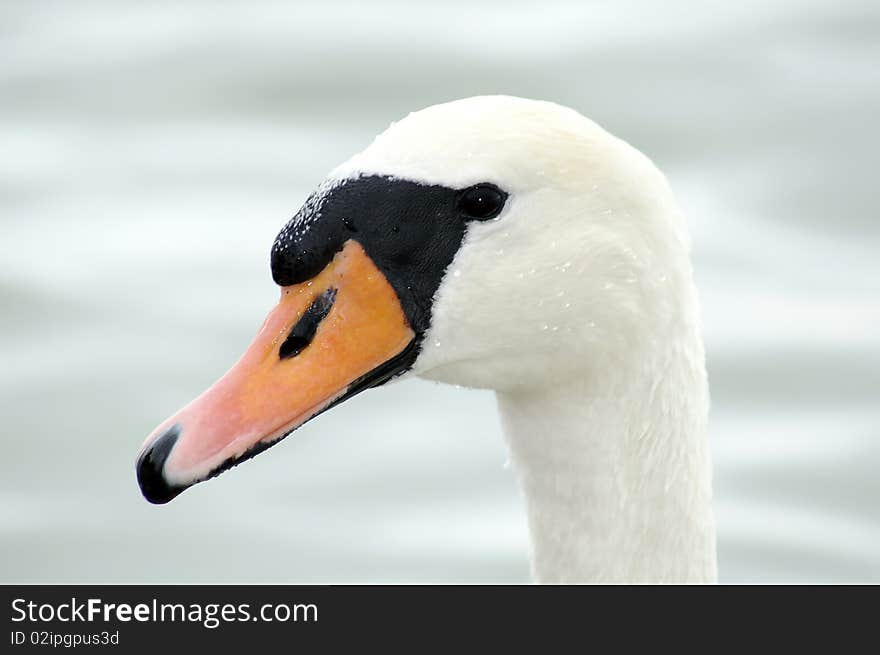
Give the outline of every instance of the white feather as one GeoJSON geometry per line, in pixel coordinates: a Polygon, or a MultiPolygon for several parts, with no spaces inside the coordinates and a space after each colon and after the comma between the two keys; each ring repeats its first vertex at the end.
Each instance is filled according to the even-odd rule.
{"type": "Polygon", "coordinates": [[[366,149],[332,172],[331,181],[370,173],[456,187],[492,181],[511,195],[498,219],[472,224],[433,301],[432,326],[413,371],[422,377],[467,386],[496,389],[505,430],[526,499],[534,549],[534,569],[538,581],[708,582],[716,578],[714,522],[711,507],[711,469],[706,433],[708,395],[698,309],[685,225],[664,177],[644,155],[571,109],[550,103],[490,95],[429,107],[393,124],[366,149]]]}

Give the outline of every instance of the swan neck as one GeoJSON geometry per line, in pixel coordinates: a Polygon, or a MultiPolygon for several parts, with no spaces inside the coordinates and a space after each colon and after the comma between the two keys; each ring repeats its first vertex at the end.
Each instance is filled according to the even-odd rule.
{"type": "Polygon", "coordinates": [[[616,379],[510,392],[497,392],[502,422],[526,502],[533,550],[533,573],[538,582],[713,582],[716,577],[715,535],[711,503],[711,465],[705,431],[708,397],[702,353],[673,347],[656,357],[643,359],[628,371],[621,367],[616,379]]]}

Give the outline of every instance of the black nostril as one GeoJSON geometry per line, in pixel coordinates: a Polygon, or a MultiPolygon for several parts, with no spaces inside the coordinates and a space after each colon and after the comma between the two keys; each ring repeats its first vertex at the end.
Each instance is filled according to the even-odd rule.
{"type": "Polygon", "coordinates": [[[292,328],[287,338],[279,349],[279,359],[287,359],[298,355],[311,343],[321,322],[326,318],[332,308],[337,292],[336,288],[330,288],[315,299],[292,328]]]}
{"type": "Polygon", "coordinates": [[[167,503],[183,491],[185,487],[172,485],[167,482],[163,472],[164,466],[181,432],[181,427],[178,423],[171,427],[144,450],[139,457],[136,465],[138,482],[143,495],[150,503],[161,504],[167,503]]]}

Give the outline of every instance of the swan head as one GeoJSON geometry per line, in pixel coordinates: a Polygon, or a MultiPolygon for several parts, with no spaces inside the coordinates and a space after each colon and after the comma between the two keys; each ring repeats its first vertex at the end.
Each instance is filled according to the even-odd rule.
{"type": "Polygon", "coordinates": [[[363,390],[404,374],[467,386],[505,390],[563,383],[574,378],[601,375],[604,368],[625,362],[674,322],[690,281],[687,236],[664,178],[645,156],[573,110],[552,103],[489,95],[432,106],[393,124],[368,147],[333,171],[279,234],[271,250],[271,274],[281,289],[280,301],[241,360],[210,389],[154,430],[142,447],[136,468],[142,491],[150,502],[165,503],[190,485],[213,476],[270,446],[317,414],[363,390]]]}

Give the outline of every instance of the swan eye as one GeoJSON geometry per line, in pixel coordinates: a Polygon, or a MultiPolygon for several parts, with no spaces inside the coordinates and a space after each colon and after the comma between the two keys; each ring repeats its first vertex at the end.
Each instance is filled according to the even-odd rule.
{"type": "Polygon", "coordinates": [[[458,207],[461,212],[469,217],[479,220],[486,220],[494,218],[501,212],[507,198],[507,194],[492,184],[482,183],[461,191],[458,201],[458,207]]]}

